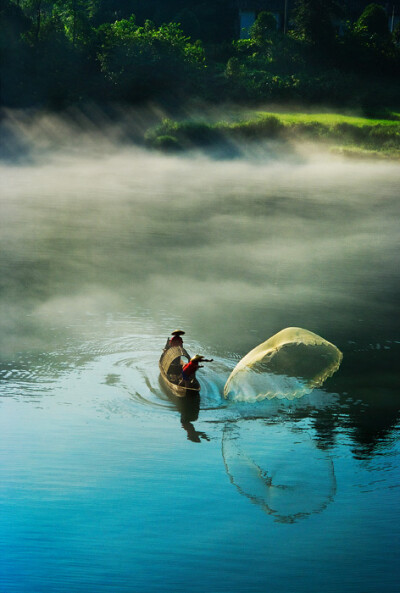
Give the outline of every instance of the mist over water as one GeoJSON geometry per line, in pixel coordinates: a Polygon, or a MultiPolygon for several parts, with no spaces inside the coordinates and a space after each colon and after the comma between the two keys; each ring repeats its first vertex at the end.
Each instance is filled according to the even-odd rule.
{"type": "Polygon", "coordinates": [[[396,332],[395,299],[398,289],[398,257],[397,192],[399,185],[398,165],[339,161],[325,157],[294,161],[261,159],[218,160],[166,156],[130,147],[111,146],[106,134],[104,142],[83,134],[65,141],[64,150],[48,150],[23,166],[1,165],[2,199],[3,308],[2,323],[12,324],[13,344],[2,330],[3,351],[24,349],[15,336],[28,337],[21,324],[29,323],[32,342],[51,326],[74,326],[81,314],[131,313],[141,306],[151,312],[151,318],[172,315],[193,326],[196,338],[207,327],[204,346],[219,344],[240,353],[284,327],[298,325],[335,339],[375,338],[392,327],[396,332]]]}
{"type": "Polygon", "coordinates": [[[289,154],[263,146],[243,147],[241,158],[214,158],[205,154],[164,155],[127,142],[146,122],[90,126],[86,120],[75,126],[53,116],[31,122],[17,117],[7,123],[13,149],[0,163],[0,356],[2,484],[0,499],[7,513],[0,523],[0,545],[3,555],[0,590],[4,593],[43,591],[186,591],[188,583],[196,591],[253,590],[288,591],[296,580],[296,591],[336,590],[393,592],[397,581],[398,523],[393,523],[399,470],[397,358],[399,350],[399,206],[400,168],[394,163],[349,161],[303,148],[289,154]],[[304,327],[336,345],[345,355],[339,371],[321,388],[295,401],[227,402],[223,397],[224,383],[239,360],[250,350],[285,327],[304,327]],[[199,372],[201,400],[176,401],[159,382],[158,358],[171,330],[185,329],[185,347],[215,360],[199,372]],[[299,551],[307,538],[312,558],[299,551]],[[350,562],[336,552],[353,549],[350,562]],[[38,538],[41,544],[32,550],[29,538],[38,538]],[[287,554],[288,538],[297,552],[287,554]]]}

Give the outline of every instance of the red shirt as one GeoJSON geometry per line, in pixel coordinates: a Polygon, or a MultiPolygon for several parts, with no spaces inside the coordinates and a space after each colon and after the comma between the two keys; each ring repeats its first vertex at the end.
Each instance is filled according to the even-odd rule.
{"type": "Polygon", "coordinates": [[[169,343],[170,347],[175,347],[179,346],[182,347],[183,345],[183,341],[181,337],[176,335],[176,336],[171,337],[169,343]]]}
{"type": "Polygon", "coordinates": [[[195,373],[198,370],[199,366],[199,362],[197,361],[190,361],[190,362],[183,366],[183,372],[187,375],[191,375],[195,373]]]}

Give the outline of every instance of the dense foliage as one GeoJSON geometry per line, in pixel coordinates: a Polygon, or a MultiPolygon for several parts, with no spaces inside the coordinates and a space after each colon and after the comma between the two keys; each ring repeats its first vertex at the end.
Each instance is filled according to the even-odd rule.
{"type": "Polygon", "coordinates": [[[387,14],[380,4],[369,4],[355,22],[346,22],[346,10],[338,0],[298,0],[290,17],[288,34],[284,35],[272,14],[261,12],[251,30],[251,38],[240,40],[237,2],[233,0],[199,0],[189,3],[184,0],[19,0],[0,0],[0,104],[8,106],[25,106],[38,105],[56,108],[83,101],[123,101],[131,103],[149,100],[177,102],[194,96],[213,101],[227,100],[253,102],[278,100],[362,106],[373,111],[380,105],[398,105],[400,64],[399,29],[389,33],[387,14]]]}
{"type": "Polygon", "coordinates": [[[112,84],[115,97],[128,101],[133,101],[139,99],[145,99],[153,94],[158,95],[162,92],[177,88],[182,92],[192,84],[192,89],[195,84],[196,79],[204,65],[204,54],[200,44],[192,44],[175,22],[157,27],[149,20],[141,27],[136,24],[135,17],[131,16],[129,20],[125,19],[101,26],[98,32],[97,56],[101,70],[107,80],[112,84]]]}

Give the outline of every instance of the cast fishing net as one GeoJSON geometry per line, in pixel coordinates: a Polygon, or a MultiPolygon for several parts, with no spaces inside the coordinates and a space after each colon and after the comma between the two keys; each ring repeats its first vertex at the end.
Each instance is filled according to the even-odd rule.
{"type": "Polygon", "coordinates": [[[301,397],[319,386],[339,368],[342,358],[342,354],[338,348],[318,335],[302,328],[292,327],[281,331],[249,352],[236,366],[225,384],[224,393],[225,398],[235,401],[253,401],[276,398],[292,399],[301,397]]]}

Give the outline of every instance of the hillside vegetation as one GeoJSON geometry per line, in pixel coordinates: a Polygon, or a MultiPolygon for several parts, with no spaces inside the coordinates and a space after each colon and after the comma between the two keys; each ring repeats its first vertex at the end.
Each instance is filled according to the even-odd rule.
{"type": "Polygon", "coordinates": [[[326,0],[297,0],[288,20],[289,28],[285,35],[271,13],[260,12],[248,39],[238,39],[239,10],[236,0],[205,0],[189,3],[185,0],[59,0],[0,0],[0,105],[8,107],[36,107],[50,109],[64,109],[71,105],[119,103],[125,105],[153,102],[176,107],[194,99],[210,103],[230,102],[248,106],[274,102],[282,105],[295,102],[304,105],[328,105],[335,108],[353,108],[373,118],[384,108],[400,111],[400,28],[389,32],[388,15],[381,4],[370,4],[358,15],[350,14],[347,2],[326,0]],[[340,31],[332,24],[341,21],[340,31]]]}

